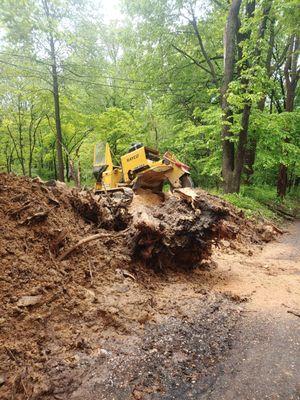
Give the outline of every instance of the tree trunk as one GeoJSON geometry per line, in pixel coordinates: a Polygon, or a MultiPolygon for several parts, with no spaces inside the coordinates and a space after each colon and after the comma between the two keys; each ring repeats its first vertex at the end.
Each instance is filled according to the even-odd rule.
{"type": "Polygon", "coordinates": [[[295,177],[296,164],[294,163],[290,169],[290,174],[288,175],[290,175],[288,179],[288,190],[286,191],[290,192],[293,188],[295,186],[296,176],[295,177]]]}
{"type": "Polygon", "coordinates": [[[53,147],[52,154],[52,162],[54,174],[55,179],[56,181],[58,177],[57,174],[57,168],[56,155],[53,147]]]}
{"type": "Polygon", "coordinates": [[[51,51],[53,64],[52,65],[53,90],[53,94],[55,111],[56,135],[56,148],[57,154],[58,174],[58,178],[60,181],[64,181],[64,165],[62,147],[62,141],[63,143],[61,126],[60,111],[59,92],[58,85],[58,81],[56,61],[55,54],[53,37],[51,35],[51,51]]]}
{"type": "Polygon", "coordinates": [[[77,187],[81,188],[79,187],[81,187],[81,165],[79,156],[78,155],[77,171],[77,187]]]}
{"type": "MultiPolygon", "coordinates": [[[[245,34],[238,34],[239,28],[239,13],[241,4],[241,0],[233,0],[231,4],[226,24],[224,39],[224,78],[221,93],[222,102],[221,102],[223,113],[222,142],[223,157],[222,160],[222,174],[224,182],[224,189],[225,193],[239,192],[240,188],[241,176],[243,168],[247,141],[248,129],[251,107],[251,103],[245,103],[242,113],[241,129],[239,133],[237,148],[236,149],[233,140],[233,135],[230,126],[233,121],[232,111],[227,100],[227,93],[229,85],[233,78],[235,63],[235,54],[237,50],[237,36],[240,40],[244,40],[250,37],[250,32],[245,34]]],[[[246,10],[248,17],[252,17],[255,7],[255,1],[252,1],[247,4],[246,10]]],[[[242,51],[239,51],[239,58],[243,56],[242,51]]],[[[245,88],[248,83],[244,80],[245,88]]],[[[241,66],[239,71],[241,74],[241,66]]]]}
{"type": "Polygon", "coordinates": [[[277,192],[278,196],[282,198],[285,197],[287,189],[288,181],[287,168],[284,164],[280,164],[279,169],[277,185],[277,192]]]}
{"type": "MultiPolygon", "coordinates": [[[[251,102],[247,100],[244,104],[242,112],[241,123],[241,129],[239,133],[238,143],[235,157],[234,176],[233,180],[234,184],[233,191],[238,193],[240,190],[240,186],[242,173],[244,166],[245,160],[246,148],[248,136],[248,132],[249,122],[251,110],[251,102]]],[[[237,37],[237,41],[239,52],[239,60],[245,59],[238,68],[238,74],[241,75],[243,70],[249,68],[250,64],[247,58],[244,57],[244,51],[241,42],[245,41],[250,39],[251,33],[250,29],[247,32],[243,33],[238,32],[237,37]]],[[[254,14],[256,1],[252,0],[246,4],[246,14],[248,18],[252,18],[254,14]]],[[[241,81],[244,87],[243,92],[247,92],[249,84],[249,79],[242,76],[241,81]]]]}
{"type": "Polygon", "coordinates": [[[58,178],[60,181],[64,181],[64,166],[62,146],[63,141],[62,134],[61,126],[60,109],[59,90],[58,79],[57,67],[56,56],[55,44],[54,42],[52,26],[50,18],[50,14],[47,0],[43,0],[44,9],[48,21],[49,29],[49,37],[50,53],[52,64],[52,86],[54,103],[55,113],[56,137],[57,166],[58,174],[58,178]]]}
{"type": "Polygon", "coordinates": [[[25,162],[23,148],[24,148],[23,135],[23,128],[21,112],[21,100],[19,95],[18,97],[18,127],[19,139],[19,143],[20,153],[19,151],[20,156],[19,158],[22,170],[22,174],[26,176],[25,162]]]}
{"type": "Polygon", "coordinates": [[[12,171],[13,155],[14,149],[9,146],[11,145],[7,144],[4,151],[5,153],[6,165],[6,169],[7,173],[11,173],[12,171]]]}
{"type": "Polygon", "coordinates": [[[218,82],[218,81],[214,65],[207,53],[203,43],[202,38],[199,31],[197,21],[193,10],[192,19],[190,22],[192,25],[199,45],[200,51],[203,55],[208,65],[210,73],[211,73],[213,82],[216,86],[218,82]]]}
{"type": "Polygon", "coordinates": [[[232,112],[228,103],[226,94],[228,89],[229,84],[233,79],[234,67],[235,61],[236,39],[239,24],[238,17],[241,4],[241,0],[233,0],[231,4],[226,24],[224,36],[224,73],[223,84],[221,90],[221,97],[222,99],[221,104],[223,112],[223,123],[221,135],[222,137],[222,149],[223,153],[222,162],[222,174],[224,182],[224,189],[225,193],[232,192],[233,188],[234,154],[234,143],[230,141],[232,134],[230,131],[230,125],[232,122],[232,112]]]}
{"type": "Polygon", "coordinates": [[[65,157],[65,162],[66,172],[66,176],[67,182],[70,182],[70,177],[69,158],[68,154],[66,152],[65,157]]]}
{"type": "MultiPolygon", "coordinates": [[[[245,166],[244,171],[246,175],[246,183],[250,183],[252,176],[254,172],[254,165],[256,156],[257,140],[256,136],[249,138],[248,142],[248,146],[246,150],[245,157],[245,166]]],[[[268,51],[267,56],[265,62],[265,67],[268,77],[270,77],[272,72],[271,69],[271,63],[274,45],[275,35],[274,28],[275,22],[275,18],[272,18],[270,22],[270,34],[268,46],[268,51]]],[[[263,11],[263,18],[260,25],[259,32],[259,38],[264,39],[267,27],[267,22],[269,18],[270,11],[272,6],[273,0],[269,0],[266,5],[263,11]]],[[[258,109],[262,112],[264,111],[265,105],[266,96],[263,96],[258,103],[258,109]]],[[[260,59],[261,53],[261,47],[257,45],[256,50],[256,54],[260,59]]],[[[271,105],[272,103],[272,97],[271,99],[271,105]]]]}
{"type": "MultiPolygon", "coordinates": [[[[285,112],[293,112],[297,86],[299,78],[298,62],[300,43],[300,36],[293,35],[290,40],[289,48],[284,68],[285,86],[285,112]]],[[[288,184],[288,170],[287,165],[281,163],[279,166],[279,170],[277,182],[277,192],[278,196],[282,198],[286,195],[288,184]]],[[[284,139],[287,144],[289,141],[288,137],[284,139]]]]}
{"type": "Polygon", "coordinates": [[[17,158],[22,168],[22,172],[24,176],[25,175],[25,171],[24,160],[20,154],[20,149],[18,149],[18,146],[16,141],[8,125],[7,126],[7,130],[8,132],[13,145],[13,149],[15,150],[17,158]]]}
{"type": "Polygon", "coordinates": [[[251,105],[247,103],[244,107],[242,117],[242,128],[239,135],[239,140],[236,153],[235,162],[234,181],[235,183],[234,192],[239,192],[240,189],[241,177],[244,165],[246,149],[249,122],[251,110],[251,105]]]}

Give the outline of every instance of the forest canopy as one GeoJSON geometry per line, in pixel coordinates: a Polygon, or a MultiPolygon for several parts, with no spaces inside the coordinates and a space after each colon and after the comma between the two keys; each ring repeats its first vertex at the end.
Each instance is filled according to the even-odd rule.
{"type": "Polygon", "coordinates": [[[289,189],[300,186],[300,119],[299,96],[300,5],[298,0],[128,0],[120,1],[122,18],[118,20],[104,18],[105,4],[95,0],[2,0],[0,16],[0,170],[48,179],[71,180],[75,170],[80,169],[81,182],[92,186],[92,161],[94,143],[102,141],[110,143],[116,163],[133,142],[142,142],[163,151],[170,150],[191,167],[193,180],[198,186],[223,188],[226,193],[240,192],[241,185],[266,185],[276,187],[279,196],[284,197],[289,189]]]}

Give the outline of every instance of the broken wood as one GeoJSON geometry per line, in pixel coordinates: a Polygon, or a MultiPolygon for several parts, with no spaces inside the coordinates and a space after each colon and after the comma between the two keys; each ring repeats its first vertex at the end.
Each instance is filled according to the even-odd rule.
{"type": "Polygon", "coordinates": [[[74,245],[59,256],[58,259],[60,261],[64,260],[66,257],[76,249],[84,244],[100,238],[103,237],[103,234],[99,233],[98,234],[92,235],[80,240],[74,245]]]}
{"type": "Polygon", "coordinates": [[[300,318],[300,311],[298,312],[291,310],[287,310],[287,314],[288,313],[292,314],[300,318]]]}
{"type": "Polygon", "coordinates": [[[134,281],[136,280],[136,277],[131,273],[127,270],[126,269],[122,269],[121,271],[122,273],[125,278],[129,277],[130,278],[134,281]]]}
{"type": "Polygon", "coordinates": [[[20,206],[20,207],[15,210],[10,212],[10,216],[15,216],[19,215],[22,211],[24,211],[30,207],[31,205],[31,201],[27,201],[20,206]]]}
{"type": "Polygon", "coordinates": [[[270,225],[277,233],[282,234],[287,232],[285,229],[285,231],[281,229],[280,229],[268,220],[268,225],[270,225]]]}
{"type": "Polygon", "coordinates": [[[59,256],[58,259],[60,261],[64,260],[66,257],[76,249],[84,244],[88,243],[95,240],[102,238],[113,237],[120,236],[126,233],[129,229],[129,228],[125,230],[117,233],[116,232],[108,233],[99,233],[92,235],[89,236],[80,240],[74,245],[59,256]]]}
{"type": "MultiPolygon", "coordinates": [[[[174,194],[185,200],[189,203],[190,203],[192,208],[195,210],[196,210],[195,201],[197,199],[197,195],[195,191],[193,189],[189,188],[180,188],[174,190],[174,194]]],[[[198,211],[202,212],[199,210],[198,210],[198,211]]]]}
{"type": "Polygon", "coordinates": [[[91,283],[92,286],[93,284],[93,275],[91,263],[89,260],[89,271],[91,283]]]}
{"type": "Polygon", "coordinates": [[[60,206],[60,203],[55,197],[48,194],[48,200],[51,205],[51,203],[57,206],[60,206]]]}
{"type": "Polygon", "coordinates": [[[296,216],[283,209],[273,204],[266,202],[262,203],[267,206],[270,210],[281,215],[284,218],[290,221],[294,221],[296,216]]]}
{"type": "Polygon", "coordinates": [[[31,216],[27,217],[25,220],[20,222],[19,225],[29,225],[35,223],[44,221],[48,216],[49,215],[49,211],[44,211],[36,213],[31,216]]]}

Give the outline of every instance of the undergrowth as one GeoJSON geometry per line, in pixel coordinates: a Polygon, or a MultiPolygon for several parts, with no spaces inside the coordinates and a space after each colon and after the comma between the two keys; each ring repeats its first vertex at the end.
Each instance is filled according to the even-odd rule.
{"type": "Polygon", "coordinates": [[[240,209],[243,210],[246,216],[252,218],[262,217],[279,222],[283,219],[283,214],[277,211],[278,209],[300,218],[300,196],[299,189],[289,193],[284,200],[279,199],[276,193],[276,189],[268,186],[242,186],[239,194],[223,194],[219,192],[218,195],[231,203],[240,209]]]}

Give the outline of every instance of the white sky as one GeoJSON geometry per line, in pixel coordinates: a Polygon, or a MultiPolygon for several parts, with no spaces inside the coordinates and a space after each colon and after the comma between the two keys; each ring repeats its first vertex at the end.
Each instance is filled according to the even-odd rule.
{"type": "Polygon", "coordinates": [[[113,20],[121,20],[124,18],[121,12],[120,7],[120,1],[118,0],[101,0],[101,10],[104,17],[105,22],[109,22],[113,20]]]}
{"type": "MultiPolygon", "coordinates": [[[[120,21],[124,20],[124,16],[121,11],[121,4],[122,0],[94,0],[96,5],[97,6],[101,9],[101,13],[104,17],[104,22],[108,23],[111,21],[116,20],[120,21]]],[[[206,0],[201,0],[197,2],[196,1],[195,10],[197,15],[200,16],[204,16],[209,6],[209,2],[206,0]]]]}

